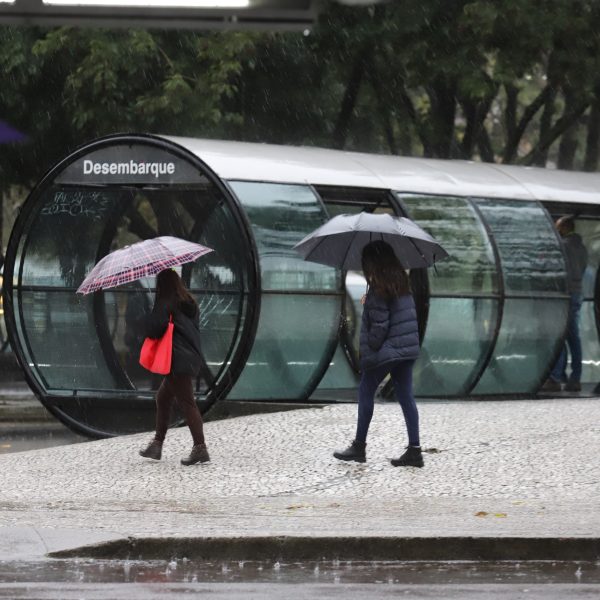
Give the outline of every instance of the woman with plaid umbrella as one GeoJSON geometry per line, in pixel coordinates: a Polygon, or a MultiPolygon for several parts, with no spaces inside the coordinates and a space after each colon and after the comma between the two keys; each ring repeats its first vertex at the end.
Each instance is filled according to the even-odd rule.
{"type": "Polygon", "coordinates": [[[161,458],[163,445],[169,425],[172,405],[175,400],[184,417],[192,435],[193,445],[189,456],[181,459],[183,466],[210,461],[205,441],[201,414],[195,402],[193,391],[193,380],[200,371],[203,359],[200,347],[199,312],[198,304],[186,288],[178,274],[172,268],[160,271],[156,280],[156,294],[154,307],[146,322],[146,336],[155,339],[161,338],[167,330],[171,315],[174,323],[171,370],[165,377],[156,395],[156,434],[147,447],[139,451],[141,456],[157,460],[161,458]]]}

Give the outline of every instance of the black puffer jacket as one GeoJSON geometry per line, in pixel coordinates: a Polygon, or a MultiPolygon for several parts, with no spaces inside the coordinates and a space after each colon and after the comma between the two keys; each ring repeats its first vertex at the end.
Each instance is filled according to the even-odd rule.
{"type": "Polygon", "coordinates": [[[407,360],[415,360],[419,354],[419,343],[418,326],[415,303],[413,297],[409,294],[386,301],[370,289],[367,294],[363,310],[360,337],[360,364],[362,371],[407,360]]]}
{"type": "MultiPolygon", "coordinates": [[[[199,312],[197,304],[193,302],[183,302],[173,313],[174,330],[173,335],[173,348],[171,373],[176,374],[198,375],[202,362],[202,356],[200,343],[199,312]]],[[[157,304],[146,318],[146,336],[155,339],[162,337],[166,331],[169,321],[170,312],[164,304],[157,304]]]]}

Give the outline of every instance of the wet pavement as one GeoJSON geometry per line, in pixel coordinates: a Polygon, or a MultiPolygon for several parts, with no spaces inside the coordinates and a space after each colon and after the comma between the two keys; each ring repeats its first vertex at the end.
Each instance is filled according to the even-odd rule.
{"type": "Polygon", "coordinates": [[[190,448],[189,432],[184,427],[170,431],[161,462],[141,459],[136,452],[149,439],[149,433],[83,443],[59,424],[44,423],[25,434],[8,431],[4,422],[0,465],[0,598],[129,598],[164,598],[205,593],[230,598],[303,597],[512,598],[600,598],[600,502],[597,495],[600,478],[600,402],[595,398],[528,401],[436,402],[420,404],[426,468],[394,469],[388,459],[402,451],[404,434],[401,412],[394,404],[377,404],[369,440],[367,464],[337,462],[330,454],[353,438],[356,406],[348,405],[248,416],[207,423],[206,433],[212,460],[207,464],[184,468],[178,461],[190,448]],[[269,545],[252,546],[256,538],[299,540],[321,560],[294,561],[289,554],[272,552],[269,545]],[[387,552],[402,561],[422,555],[422,562],[391,562],[332,561],[331,547],[351,552],[387,552]],[[445,563],[443,559],[489,554],[538,558],[546,551],[556,560],[547,562],[445,563]],[[198,549],[200,541],[216,540],[239,561],[212,560],[198,549]],[[111,560],[91,559],[86,546],[100,543],[111,560]],[[46,559],[45,554],[70,550],[82,558],[46,559]],[[132,545],[137,549],[130,558],[115,560],[132,545]],[[29,451],[14,451],[29,444],[42,444],[29,451]],[[427,561],[442,551],[441,562],[427,561]]]}
{"type": "Polygon", "coordinates": [[[143,561],[85,560],[47,560],[35,562],[0,562],[0,598],[23,599],[103,599],[170,598],[207,595],[231,598],[391,598],[524,598],[596,598],[600,591],[600,564],[596,562],[496,562],[484,563],[462,562],[431,562],[323,561],[294,563],[250,561],[231,561],[201,562],[172,558],[168,560],[143,561]]]}
{"type": "Polygon", "coordinates": [[[600,584],[600,562],[533,561],[521,562],[510,561],[494,562],[450,561],[446,562],[414,561],[404,562],[384,561],[314,561],[289,563],[282,561],[197,561],[174,557],[166,560],[141,561],[131,560],[50,559],[41,561],[0,562],[0,581],[7,583],[37,583],[42,582],[91,583],[260,583],[399,584],[403,585],[442,584],[487,584],[492,583],[517,584],[600,584]]]}
{"type": "Polygon", "coordinates": [[[39,422],[33,421],[24,423],[11,422],[7,423],[0,423],[0,455],[59,446],[90,441],[86,438],[74,433],[58,422],[46,421],[39,422]]]}

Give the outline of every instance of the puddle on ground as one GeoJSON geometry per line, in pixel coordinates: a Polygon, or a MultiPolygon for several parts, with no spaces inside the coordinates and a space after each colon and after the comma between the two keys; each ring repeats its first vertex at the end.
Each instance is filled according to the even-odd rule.
{"type": "Polygon", "coordinates": [[[180,558],[167,560],[142,561],[130,560],[66,559],[46,559],[38,561],[0,561],[0,581],[7,583],[57,582],[68,583],[196,583],[321,583],[370,584],[376,583],[413,585],[420,584],[537,584],[553,584],[600,583],[600,562],[529,561],[525,562],[405,562],[331,561],[313,562],[223,561],[205,562],[180,558]]]}

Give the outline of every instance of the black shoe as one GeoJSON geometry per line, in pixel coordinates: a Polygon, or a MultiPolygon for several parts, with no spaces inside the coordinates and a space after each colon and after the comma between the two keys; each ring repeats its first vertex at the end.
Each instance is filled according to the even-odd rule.
{"type": "Polygon", "coordinates": [[[390,460],[393,467],[404,466],[423,467],[424,465],[421,448],[420,446],[408,446],[404,454],[402,454],[399,458],[390,460]]]}
{"type": "Polygon", "coordinates": [[[160,460],[162,453],[162,443],[154,438],[148,445],[147,447],[139,451],[139,453],[142,457],[149,458],[155,460],[160,460]]]}
{"type": "Polygon", "coordinates": [[[188,457],[180,459],[181,464],[187,466],[192,465],[197,463],[201,463],[211,461],[205,444],[199,444],[193,446],[191,451],[188,457]]]}
{"type": "Polygon", "coordinates": [[[362,463],[366,462],[366,442],[359,442],[354,440],[349,447],[342,451],[335,451],[333,454],[334,457],[340,460],[349,461],[353,461],[362,463]]]}
{"type": "Polygon", "coordinates": [[[565,391],[574,392],[580,392],[582,388],[581,387],[581,383],[577,381],[571,381],[567,382],[564,388],[565,391]]]}
{"type": "Polygon", "coordinates": [[[560,382],[550,378],[549,377],[539,390],[545,392],[558,392],[562,391],[562,387],[560,382]]]}

